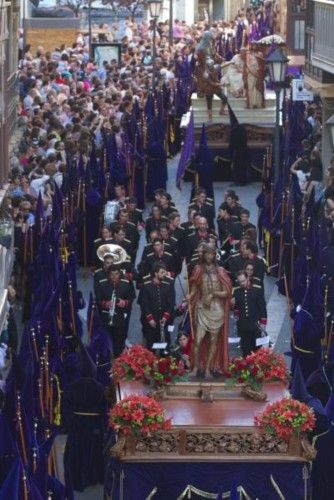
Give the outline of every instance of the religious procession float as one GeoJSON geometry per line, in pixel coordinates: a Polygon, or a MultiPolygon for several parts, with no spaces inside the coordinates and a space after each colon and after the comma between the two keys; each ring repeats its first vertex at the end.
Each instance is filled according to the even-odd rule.
{"type": "Polygon", "coordinates": [[[224,372],[211,380],[190,380],[183,365],[175,358],[169,355],[160,357],[140,346],[133,346],[115,361],[111,375],[117,402],[110,412],[109,422],[117,437],[116,444],[110,449],[114,485],[112,498],[136,499],[227,498],[303,498],[308,488],[308,461],[314,457],[314,451],[307,438],[307,433],[315,427],[315,416],[312,409],[305,404],[292,398],[287,388],[289,371],[282,356],[267,348],[262,348],[244,358],[232,359],[224,372]]]}

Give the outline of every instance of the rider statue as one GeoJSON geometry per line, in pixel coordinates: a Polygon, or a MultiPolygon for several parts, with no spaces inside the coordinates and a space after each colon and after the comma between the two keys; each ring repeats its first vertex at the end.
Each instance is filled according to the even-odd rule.
{"type": "Polygon", "coordinates": [[[213,96],[215,95],[219,97],[221,101],[221,106],[220,113],[221,115],[225,113],[225,107],[227,103],[227,99],[222,91],[218,76],[215,67],[215,62],[222,62],[217,60],[217,57],[214,53],[212,45],[212,33],[209,31],[205,31],[200,41],[196,47],[196,58],[197,60],[195,70],[195,76],[197,84],[197,90],[199,94],[206,97],[208,113],[208,117],[211,122],[212,118],[212,110],[213,96]]]}

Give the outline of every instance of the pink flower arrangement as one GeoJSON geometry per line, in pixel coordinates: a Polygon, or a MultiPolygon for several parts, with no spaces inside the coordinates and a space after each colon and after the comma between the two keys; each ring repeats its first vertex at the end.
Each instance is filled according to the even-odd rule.
{"type": "Polygon", "coordinates": [[[157,358],[152,352],[140,345],[134,345],[122,353],[115,361],[111,370],[111,376],[115,381],[126,380],[135,380],[143,378],[145,374],[155,362],[157,358]]]}
{"type": "Polygon", "coordinates": [[[171,427],[171,419],[165,419],[164,412],[159,403],[153,399],[147,396],[130,395],[117,403],[109,412],[109,424],[115,431],[124,436],[128,435],[132,435],[136,437],[149,436],[157,431],[164,430],[169,430],[171,427]]]}
{"type": "Polygon", "coordinates": [[[255,424],[264,432],[272,434],[280,438],[285,441],[288,441],[292,435],[298,435],[301,433],[311,431],[315,426],[315,417],[312,409],[311,409],[305,404],[293,399],[286,398],[267,405],[263,412],[254,418],[255,424]]]}

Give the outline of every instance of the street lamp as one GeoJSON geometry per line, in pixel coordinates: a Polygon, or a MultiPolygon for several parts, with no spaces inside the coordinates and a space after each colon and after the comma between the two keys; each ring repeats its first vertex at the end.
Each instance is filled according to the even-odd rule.
{"type": "Polygon", "coordinates": [[[150,15],[153,19],[157,19],[159,17],[162,4],[162,0],[149,0],[148,3],[149,7],[150,15]]]}
{"type": "Polygon", "coordinates": [[[169,47],[170,51],[172,46],[173,46],[173,15],[174,17],[173,10],[173,1],[175,0],[169,0],[169,47]]]}
{"type": "Polygon", "coordinates": [[[276,109],[275,132],[274,155],[274,177],[276,181],[279,175],[280,163],[280,91],[285,85],[285,77],[287,65],[289,60],[281,49],[277,47],[265,60],[269,70],[270,80],[273,85],[276,97],[276,109]]]}
{"type": "Polygon", "coordinates": [[[149,0],[148,3],[149,7],[150,15],[153,19],[153,51],[152,55],[153,59],[152,85],[152,89],[154,93],[155,90],[156,82],[156,32],[157,20],[159,17],[161,9],[162,4],[162,0],[149,0]]]}
{"type": "Polygon", "coordinates": [[[88,19],[89,43],[89,55],[90,59],[93,55],[92,52],[92,4],[94,0],[89,0],[88,7],[88,19]]]}

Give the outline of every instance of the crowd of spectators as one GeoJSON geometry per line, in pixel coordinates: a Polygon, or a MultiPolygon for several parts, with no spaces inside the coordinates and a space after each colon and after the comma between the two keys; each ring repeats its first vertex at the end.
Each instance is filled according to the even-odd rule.
{"type": "MultiPolygon", "coordinates": [[[[60,188],[66,178],[68,158],[78,159],[80,155],[87,158],[94,141],[97,152],[103,144],[103,130],[114,133],[118,150],[122,147],[122,133],[128,122],[133,106],[137,104],[143,109],[152,87],[153,53],[153,24],[148,22],[135,22],[127,19],[122,33],[118,32],[116,25],[100,27],[99,39],[118,40],[121,44],[121,60],[104,61],[101,66],[90,57],[88,36],[80,32],[72,45],[55,47],[53,51],[47,51],[40,45],[34,52],[29,45],[21,48],[19,58],[19,97],[18,122],[22,132],[22,137],[11,160],[10,187],[2,207],[15,223],[15,248],[16,254],[13,278],[11,284],[13,291],[8,302],[8,311],[11,312],[16,297],[22,299],[22,267],[24,259],[24,243],[28,230],[34,224],[38,196],[42,197],[46,217],[51,214],[52,199],[56,186],[60,188]]],[[[169,89],[171,113],[175,105],[174,98],[183,61],[193,68],[195,57],[195,48],[203,33],[209,27],[206,19],[188,27],[184,21],[174,20],[173,27],[173,46],[169,44],[169,21],[157,23],[156,56],[155,62],[158,76],[157,86],[169,89]]],[[[255,25],[269,31],[274,29],[276,2],[261,2],[257,9],[241,10],[236,18],[230,23],[222,20],[211,23],[210,29],[213,33],[216,50],[219,50],[219,41],[236,38],[240,25],[249,37],[255,25]]],[[[7,322],[1,338],[15,348],[17,344],[16,327],[10,319],[10,328],[7,322]]]]}

